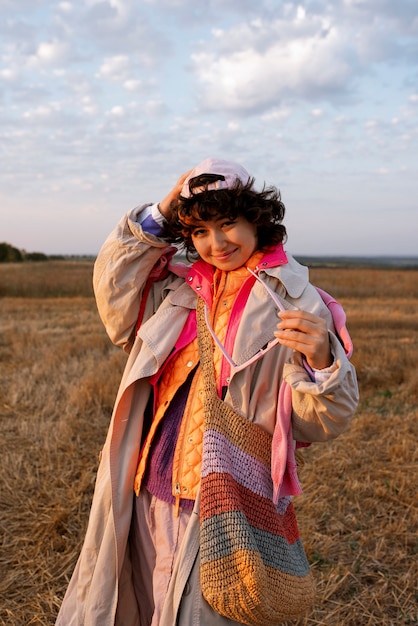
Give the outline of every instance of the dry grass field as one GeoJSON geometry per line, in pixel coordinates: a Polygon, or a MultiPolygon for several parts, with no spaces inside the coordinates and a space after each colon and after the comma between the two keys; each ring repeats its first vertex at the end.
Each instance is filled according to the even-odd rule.
{"type": "MultiPolygon", "coordinates": [[[[111,345],[98,318],[91,289],[91,263],[48,262],[36,264],[0,265],[0,443],[1,451],[0,532],[1,540],[0,575],[0,624],[14,626],[52,626],[81,545],[86,526],[98,460],[125,360],[123,353],[111,345]]],[[[344,304],[355,349],[353,360],[357,367],[362,401],[349,430],[334,442],[313,446],[305,452],[305,464],[300,474],[305,494],[295,499],[301,530],[318,585],[317,603],[309,615],[299,621],[297,626],[393,626],[418,624],[418,371],[418,270],[316,269],[311,272],[313,282],[331,292],[344,304]]]]}

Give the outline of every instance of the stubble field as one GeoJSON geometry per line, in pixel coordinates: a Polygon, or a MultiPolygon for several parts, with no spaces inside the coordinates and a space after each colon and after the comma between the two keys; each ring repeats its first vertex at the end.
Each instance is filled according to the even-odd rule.
{"type": "MultiPolygon", "coordinates": [[[[0,624],[7,626],[52,626],[83,540],[100,453],[126,356],[109,342],[98,317],[91,288],[92,263],[60,262],[0,265],[0,527],[1,545],[0,568],[0,624]]],[[[418,367],[418,270],[317,268],[311,270],[311,281],[329,291],[346,306],[349,329],[355,345],[353,360],[357,368],[362,402],[348,431],[332,443],[314,445],[304,453],[306,463],[300,472],[304,493],[295,500],[301,531],[317,583],[317,603],[309,615],[295,623],[299,626],[392,626],[418,624],[418,367]]]]}

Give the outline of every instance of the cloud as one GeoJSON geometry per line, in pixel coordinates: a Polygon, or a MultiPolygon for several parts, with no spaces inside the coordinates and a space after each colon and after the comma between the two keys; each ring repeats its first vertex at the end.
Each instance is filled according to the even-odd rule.
{"type": "Polygon", "coordinates": [[[124,81],[123,85],[126,90],[131,92],[135,92],[140,91],[144,83],[140,80],[134,79],[129,79],[124,81]]]}
{"type": "Polygon", "coordinates": [[[55,40],[53,41],[44,41],[39,43],[35,53],[28,58],[27,66],[31,69],[56,66],[61,65],[68,59],[69,53],[69,46],[67,42],[55,40]]]}
{"type": "Polygon", "coordinates": [[[132,71],[130,61],[128,55],[117,55],[105,59],[97,74],[97,77],[120,82],[127,81],[132,71]]]}
{"type": "Polygon", "coordinates": [[[0,78],[6,81],[11,81],[15,80],[18,76],[18,73],[16,68],[15,68],[6,67],[1,70],[0,71],[0,78]]]}
{"type": "Polygon", "coordinates": [[[294,36],[283,36],[284,24],[281,20],[271,23],[258,24],[256,37],[251,26],[240,27],[239,32],[217,32],[216,41],[222,51],[218,54],[208,51],[193,53],[194,73],[203,90],[199,100],[201,106],[211,110],[227,109],[233,111],[258,112],[288,101],[295,97],[323,98],[345,92],[356,70],[356,61],[346,44],[344,34],[336,27],[329,27],[314,21],[308,29],[303,27],[299,33],[296,26],[293,30],[294,36]],[[235,38],[246,43],[227,51],[222,41],[227,40],[228,49],[235,38]]]}
{"type": "Polygon", "coordinates": [[[96,47],[96,55],[101,53],[107,56],[129,55],[132,62],[148,68],[155,68],[158,63],[170,50],[172,45],[156,21],[151,21],[146,10],[146,3],[138,3],[134,0],[105,0],[93,1],[89,0],[85,5],[77,5],[77,10],[71,18],[72,25],[77,28],[78,36],[90,44],[84,46],[88,54],[96,47]]]}

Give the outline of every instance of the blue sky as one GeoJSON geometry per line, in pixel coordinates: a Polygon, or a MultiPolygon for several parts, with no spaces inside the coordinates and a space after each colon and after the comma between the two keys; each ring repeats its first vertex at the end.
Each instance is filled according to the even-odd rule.
{"type": "Polygon", "coordinates": [[[186,0],[0,0],[0,240],[22,249],[53,254],[96,254],[110,230],[125,212],[136,205],[161,200],[182,173],[209,156],[239,161],[262,184],[277,185],[286,206],[287,250],[297,255],[418,255],[418,3],[414,0],[308,0],[301,2],[270,0],[206,0],[202,3],[186,0]]]}

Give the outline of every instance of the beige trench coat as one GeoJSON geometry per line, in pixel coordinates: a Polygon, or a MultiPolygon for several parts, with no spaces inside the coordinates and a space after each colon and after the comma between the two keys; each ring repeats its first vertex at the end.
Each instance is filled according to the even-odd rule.
{"type": "MultiPolygon", "coordinates": [[[[104,244],[98,256],[94,271],[94,285],[99,313],[111,339],[129,353],[100,462],[85,541],[56,622],[57,626],[142,626],[132,586],[128,542],[133,500],[133,482],[137,464],[144,412],[150,392],[149,377],[156,373],[172,349],[190,312],[196,305],[196,295],[182,277],[170,272],[164,279],[155,282],[147,299],[143,323],[136,339],[133,332],[137,320],[142,288],[151,270],[167,249],[166,242],[143,231],[137,220],[140,206],[123,218],[104,244]]],[[[308,270],[288,255],[289,263],[259,274],[288,304],[324,316],[329,323],[331,343],[335,359],[333,370],[326,382],[319,384],[311,381],[301,363],[299,355],[277,345],[249,367],[232,374],[225,401],[272,433],[275,425],[278,391],[283,378],[292,386],[292,423],[294,439],[305,442],[324,441],[337,437],[347,426],[357,406],[358,392],[355,371],[333,331],[329,311],[308,279],[308,270]]],[[[179,626],[199,625],[204,626],[232,623],[217,615],[205,615],[206,608],[196,608],[200,592],[198,583],[199,521],[197,501],[175,568],[165,604],[161,626],[174,626],[179,615],[179,626]],[[201,617],[191,619],[192,613],[201,617]]],[[[233,359],[239,365],[267,344],[277,323],[277,311],[262,285],[256,282],[250,295],[236,338],[233,359]]]]}

